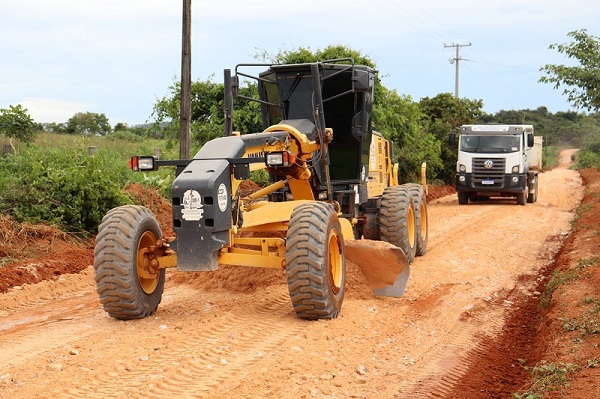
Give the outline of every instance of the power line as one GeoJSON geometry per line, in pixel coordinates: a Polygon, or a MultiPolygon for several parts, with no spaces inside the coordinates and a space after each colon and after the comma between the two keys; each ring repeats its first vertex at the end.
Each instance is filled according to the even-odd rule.
{"type": "Polygon", "coordinates": [[[455,98],[459,98],[459,61],[463,59],[460,56],[460,48],[462,47],[471,46],[471,45],[470,41],[468,44],[454,44],[448,45],[444,44],[444,47],[448,48],[449,47],[454,47],[456,51],[456,57],[449,60],[451,64],[455,62],[456,62],[455,79],[455,98]]]}

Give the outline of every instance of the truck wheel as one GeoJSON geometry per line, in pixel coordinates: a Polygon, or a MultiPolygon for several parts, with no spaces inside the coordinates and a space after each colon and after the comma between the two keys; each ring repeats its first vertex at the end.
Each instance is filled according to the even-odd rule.
{"type": "Polygon", "coordinates": [[[534,191],[533,193],[528,193],[527,199],[527,203],[535,203],[537,200],[537,195],[538,181],[537,177],[535,177],[532,179],[532,183],[534,191]]]}
{"type": "Polygon", "coordinates": [[[379,219],[379,235],[381,240],[401,248],[404,252],[409,263],[413,262],[416,252],[416,225],[415,210],[411,192],[407,187],[403,186],[386,187],[382,195],[379,219]]]}
{"type": "Polygon", "coordinates": [[[525,205],[527,201],[528,194],[528,190],[526,187],[526,190],[522,192],[517,194],[516,201],[518,205],[525,205]]]}
{"type": "Polygon", "coordinates": [[[345,269],[346,265],[344,240],[339,219],[334,209],[330,204],[321,202],[312,202],[298,205],[292,213],[286,238],[286,271],[289,291],[292,303],[297,316],[303,319],[329,319],[337,317],[341,309],[345,290],[345,269]]]}
{"type": "Polygon", "coordinates": [[[458,204],[461,205],[467,205],[469,200],[468,193],[466,192],[459,192],[457,193],[458,199],[458,204]]]}
{"type": "Polygon", "coordinates": [[[412,195],[415,213],[416,229],[416,256],[423,256],[426,252],[428,240],[428,217],[426,195],[423,187],[419,184],[413,183],[405,184],[410,190],[412,195]]]}
{"type": "Polygon", "coordinates": [[[104,309],[111,317],[122,320],[141,318],[151,315],[155,312],[160,302],[164,288],[165,276],[165,269],[160,269],[155,274],[149,273],[141,251],[149,246],[154,245],[162,235],[158,222],[150,210],[141,206],[127,205],[110,210],[104,218],[99,228],[94,253],[94,262],[96,289],[104,309]]]}

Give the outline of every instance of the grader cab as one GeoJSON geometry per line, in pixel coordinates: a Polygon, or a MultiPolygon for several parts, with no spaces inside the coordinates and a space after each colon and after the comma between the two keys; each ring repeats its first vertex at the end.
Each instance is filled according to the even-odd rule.
{"type": "Polygon", "coordinates": [[[375,294],[398,297],[404,293],[413,256],[425,254],[427,244],[427,210],[423,186],[413,183],[398,185],[397,167],[392,164],[392,145],[380,134],[372,131],[372,108],[376,71],[370,67],[355,65],[351,58],[307,64],[269,65],[239,64],[233,73],[225,69],[225,119],[224,136],[207,142],[191,160],[162,161],[152,157],[133,157],[131,164],[134,171],[154,170],[161,166],[177,166],[177,175],[172,185],[173,229],[176,237],[163,237],[155,218],[149,210],[136,206],[119,207],[109,211],[98,230],[94,262],[98,294],[105,310],[116,319],[128,319],[148,316],[156,311],[163,292],[166,268],[175,267],[182,271],[212,271],[223,265],[278,268],[286,271],[290,296],[296,315],[306,319],[335,318],[341,310],[346,282],[346,258],[360,266],[375,294]],[[233,130],[233,99],[259,102],[264,131],[245,134],[233,130]],[[271,184],[249,195],[241,195],[240,186],[254,170],[267,169],[271,184]],[[239,95],[240,79],[255,79],[259,97],[251,98],[239,95]],[[256,76],[247,71],[264,69],[256,76]]]}

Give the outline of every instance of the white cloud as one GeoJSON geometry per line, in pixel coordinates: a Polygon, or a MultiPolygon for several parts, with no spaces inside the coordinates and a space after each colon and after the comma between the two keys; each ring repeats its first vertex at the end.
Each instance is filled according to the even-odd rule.
{"type": "Polygon", "coordinates": [[[47,98],[27,98],[20,102],[23,107],[27,109],[29,114],[35,122],[40,123],[54,122],[61,123],[68,121],[76,112],[85,112],[84,110],[88,109],[89,105],[81,102],[67,101],[59,99],[47,98]]]}

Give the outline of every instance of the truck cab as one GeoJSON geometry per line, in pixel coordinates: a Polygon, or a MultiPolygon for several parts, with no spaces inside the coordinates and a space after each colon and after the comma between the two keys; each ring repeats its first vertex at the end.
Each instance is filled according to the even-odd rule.
{"type": "MultiPolygon", "coordinates": [[[[492,197],[515,197],[518,205],[523,205],[527,202],[531,203],[537,201],[537,167],[530,163],[531,159],[536,158],[532,152],[539,150],[534,145],[534,129],[532,125],[464,125],[460,127],[458,138],[458,154],[456,174],[456,187],[459,205],[465,205],[470,200],[488,199],[492,197]]],[[[451,142],[456,142],[456,134],[451,134],[451,142]]]]}

